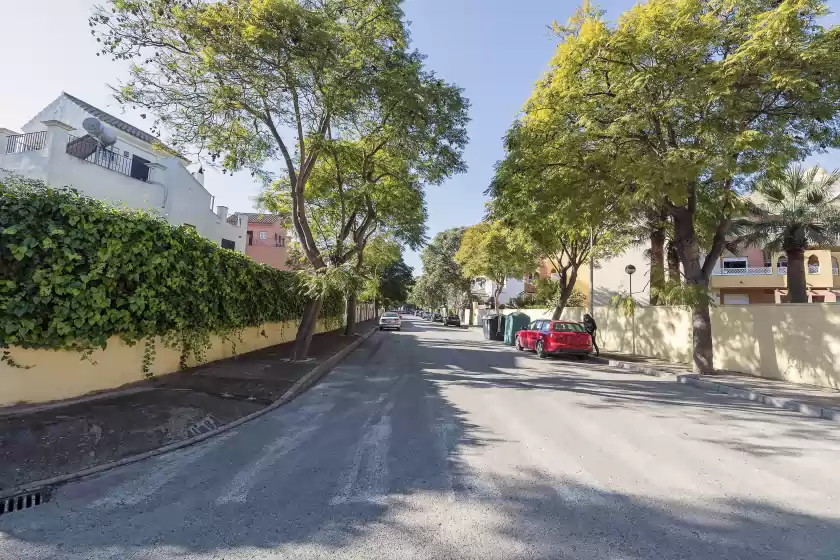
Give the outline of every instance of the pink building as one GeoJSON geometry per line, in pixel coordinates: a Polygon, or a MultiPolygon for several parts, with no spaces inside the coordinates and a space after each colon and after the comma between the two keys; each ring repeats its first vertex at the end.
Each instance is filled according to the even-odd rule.
{"type": "Polygon", "coordinates": [[[240,219],[247,220],[247,236],[245,248],[245,253],[254,260],[281,270],[285,270],[289,268],[286,264],[289,240],[286,229],[280,225],[279,215],[255,213],[235,213],[227,220],[235,222],[240,219]]]}

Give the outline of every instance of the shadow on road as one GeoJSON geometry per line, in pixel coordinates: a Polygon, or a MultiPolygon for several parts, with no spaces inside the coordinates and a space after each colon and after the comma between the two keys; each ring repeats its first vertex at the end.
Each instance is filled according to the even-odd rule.
{"type": "MultiPolygon", "coordinates": [[[[362,548],[359,557],[394,558],[418,555],[426,558],[473,557],[463,543],[448,541],[448,524],[469,522],[422,504],[453,504],[493,512],[493,521],[478,529],[482,541],[528,558],[779,558],[840,558],[840,522],[745,499],[723,500],[698,507],[679,501],[608,491],[538,470],[526,470],[494,483],[499,492],[489,496],[477,490],[465,455],[497,441],[498,436],[477,425],[445,395],[447,386],[483,390],[566,392],[587,397],[585,405],[591,411],[621,407],[667,418],[678,414],[698,422],[786,422],[789,435],[804,439],[837,438],[835,431],[822,423],[744,401],[731,400],[665,380],[637,380],[621,370],[599,369],[615,376],[594,378],[576,362],[558,360],[547,363],[494,342],[462,338],[442,339],[439,324],[408,323],[403,333],[377,333],[346,363],[348,387],[341,398],[360,401],[373,396],[357,391],[357,386],[387,385],[386,409],[354,405],[342,416],[329,417],[314,439],[280,460],[247,502],[221,505],[200,496],[214,485],[212,477],[186,472],[181,483],[164,486],[156,499],[134,508],[108,512],[92,510],[53,510],[52,519],[39,519],[38,510],[0,519],[0,556],[20,558],[171,558],[198,554],[222,558],[264,557],[270,551],[295,557],[331,557],[371,539],[376,532],[389,531],[394,550],[362,548]],[[343,466],[361,456],[351,485],[362,496],[375,477],[359,482],[373,454],[367,446],[387,419],[387,494],[380,496],[333,505],[329,502],[342,478],[328,468],[325,457],[343,466]],[[382,379],[369,379],[376,370],[382,379]]],[[[715,442],[756,456],[797,454],[797,450],[776,448],[770,443],[760,448],[730,438],[715,442]]],[[[256,424],[249,430],[277,430],[256,424]]],[[[227,460],[240,461],[235,453],[226,453],[227,460]]]]}

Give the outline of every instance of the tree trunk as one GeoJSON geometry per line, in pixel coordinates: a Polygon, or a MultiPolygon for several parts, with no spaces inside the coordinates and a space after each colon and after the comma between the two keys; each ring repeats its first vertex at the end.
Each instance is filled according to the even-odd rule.
{"type": "Polygon", "coordinates": [[[807,303],[808,299],[807,292],[805,262],[803,249],[794,249],[786,251],[787,259],[787,273],[788,295],[790,303],[807,303]]]}
{"type": "Polygon", "coordinates": [[[666,251],[668,270],[668,279],[672,282],[681,283],[680,272],[680,263],[678,254],[674,242],[670,241],[667,245],[667,251],[666,251]]]}
{"type": "MultiPolygon", "coordinates": [[[[694,232],[694,213],[685,209],[674,213],[675,239],[675,245],[684,269],[686,284],[695,285],[704,290],[708,290],[708,279],[704,273],[702,264],[700,260],[700,250],[694,232]]],[[[713,353],[712,336],[709,303],[706,298],[701,298],[700,302],[692,308],[692,352],[693,370],[697,373],[713,373],[713,353]]]]}
{"type": "Polygon", "coordinates": [[[356,312],[357,298],[354,293],[346,298],[345,321],[344,336],[350,336],[354,334],[354,328],[356,321],[356,312]]]}
{"type": "MultiPolygon", "coordinates": [[[[499,304],[499,296],[502,290],[503,289],[498,287],[501,284],[497,283],[497,288],[494,291],[494,307],[497,313],[500,313],[499,304]]],[[[497,335],[501,334],[501,320],[496,323],[497,327],[497,335]]]]}
{"type": "Polygon", "coordinates": [[[562,283],[562,279],[566,278],[566,273],[561,274],[561,280],[562,284],[561,289],[560,298],[555,307],[552,317],[553,320],[559,320],[565,307],[566,303],[573,292],[576,283],[577,275],[577,267],[572,267],[570,273],[566,281],[562,283]]]}
{"type": "Polygon", "coordinates": [[[665,244],[666,236],[663,228],[654,228],[650,234],[651,251],[650,272],[650,305],[659,305],[660,293],[664,286],[665,280],[665,244]]]}
{"type": "Polygon", "coordinates": [[[318,297],[308,302],[305,307],[292,352],[291,361],[297,361],[304,360],[307,356],[311,341],[315,331],[322,304],[322,298],[318,297]]]}

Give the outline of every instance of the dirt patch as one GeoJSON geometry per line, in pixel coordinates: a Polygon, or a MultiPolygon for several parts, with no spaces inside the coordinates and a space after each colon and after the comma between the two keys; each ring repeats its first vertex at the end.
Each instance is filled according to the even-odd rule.
{"type": "Polygon", "coordinates": [[[313,338],[309,362],[289,363],[292,343],[278,345],[142,383],[149,391],[70,404],[49,409],[0,417],[0,491],[26,483],[81,470],[147,451],[195,436],[257,411],[278,399],[302,376],[370,330],[377,323],[370,321],[357,324],[356,335],[347,338],[339,332],[322,333],[313,338]]]}

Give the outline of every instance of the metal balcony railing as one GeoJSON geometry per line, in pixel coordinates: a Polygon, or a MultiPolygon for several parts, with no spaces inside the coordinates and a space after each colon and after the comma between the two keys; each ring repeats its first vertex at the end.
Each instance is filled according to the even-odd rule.
{"type": "Polygon", "coordinates": [[[777,274],[782,275],[786,275],[787,273],[787,267],[785,266],[781,266],[777,267],[777,274]]]}
{"type": "Polygon", "coordinates": [[[808,273],[811,274],[819,274],[821,269],[820,265],[808,265],[808,273]]]}
{"type": "Polygon", "coordinates": [[[67,153],[85,161],[142,181],[148,181],[148,166],[107,148],[102,148],[95,139],[88,137],[77,137],[70,135],[66,150],[67,153]],[[138,166],[144,168],[138,170],[138,166]]]}
{"type": "Polygon", "coordinates": [[[47,131],[41,131],[32,133],[8,136],[6,146],[6,153],[9,154],[41,150],[45,145],[47,131]]]}
{"type": "Polygon", "coordinates": [[[772,267],[748,267],[744,268],[720,268],[713,271],[713,275],[718,276],[747,276],[768,275],[772,275],[773,271],[772,267]]]}
{"type": "Polygon", "coordinates": [[[833,266],[832,271],[833,276],[840,276],[840,268],[836,267],[834,267],[833,266]]]}

